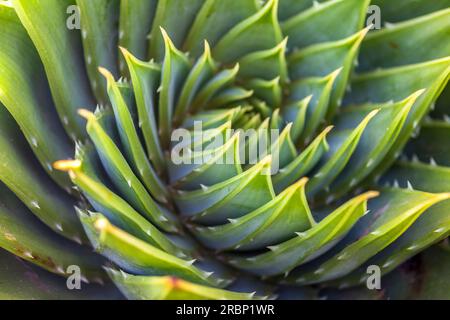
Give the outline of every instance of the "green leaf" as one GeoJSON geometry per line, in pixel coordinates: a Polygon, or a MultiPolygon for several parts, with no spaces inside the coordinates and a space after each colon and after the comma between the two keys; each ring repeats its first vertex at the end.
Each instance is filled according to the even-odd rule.
{"type": "Polygon", "coordinates": [[[350,200],[332,212],[319,222],[315,224],[309,229],[302,232],[298,232],[296,237],[274,246],[270,247],[270,251],[256,255],[247,255],[246,257],[236,256],[232,256],[228,257],[227,261],[237,268],[262,276],[271,276],[283,274],[287,275],[292,270],[296,267],[309,261],[323,254],[331,248],[348,233],[358,220],[362,216],[367,212],[367,200],[378,195],[378,192],[368,192],[350,200]]]}
{"type": "MultiPolygon", "coordinates": [[[[159,95],[159,130],[162,147],[165,149],[169,146],[170,140],[170,136],[172,129],[173,114],[183,83],[188,75],[191,66],[185,54],[178,50],[174,45],[164,29],[161,29],[164,39],[165,47],[165,54],[162,66],[161,85],[158,89],[159,95]]],[[[161,1],[160,4],[164,2],[165,1],[161,1]]]]}
{"type": "MultiPolygon", "coordinates": [[[[333,183],[330,188],[331,192],[335,198],[343,196],[370,174],[371,170],[379,164],[387,153],[398,137],[409,113],[414,103],[424,91],[418,91],[403,101],[393,104],[388,104],[381,107],[378,113],[365,129],[362,135],[357,147],[345,168],[339,176],[333,183]]],[[[367,108],[355,108],[350,111],[350,108],[346,109],[340,116],[338,116],[335,123],[338,130],[342,130],[352,126],[351,123],[359,123],[364,118],[368,111],[376,106],[370,106],[367,108]]]]}
{"type": "Polygon", "coordinates": [[[347,96],[345,104],[371,103],[383,103],[392,100],[397,101],[400,99],[404,99],[418,90],[427,89],[416,102],[411,110],[406,122],[399,137],[383,161],[372,173],[375,177],[386,170],[393,162],[407,142],[412,134],[414,130],[418,128],[420,122],[429,110],[432,102],[435,101],[444,88],[448,81],[450,72],[450,57],[419,64],[380,70],[355,77],[352,83],[352,91],[347,96]]]}
{"type": "Polygon", "coordinates": [[[213,49],[213,56],[219,61],[225,63],[230,63],[251,52],[269,49],[274,47],[282,41],[282,33],[278,21],[277,14],[278,0],[269,0],[258,12],[243,21],[230,30],[225,36],[224,35],[213,49]]]}
{"type": "Polygon", "coordinates": [[[396,240],[429,208],[434,205],[450,198],[450,193],[433,194],[414,191],[391,190],[382,190],[380,197],[371,202],[368,213],[355,227],[350,234],[329,252],[311,263],[297,270],[286,281],[290,283],[303,284],[311,284],[336,279],[347,275],[356,269],[396,240]]]}
{"type": "Polygon", "coordinates": [[[259,249],[284,241],[295,236],[295,233],[304,231],[310,228],[315,222],[309,209],[304,190],[308,178],[304,178],[299,181],[288,188],[272,200],[254,211],[236,219],[228,219],[230,222],[224,225],[209,227],[201,227],[195,226],[192,228],[194,234],[203,244],[209,248],[217,250],[236,249],[245,251],[259,249]]]}
{"type": "Polygon", "coordinates": [[[13,191],[22,202],[41,220],[56,232],[68,238],[75,239],[79,242],[85,239],[83,232],[77,219],[73,207],[75,203],[75,199],[71,198],[64,190],[60,189],[56,183],[45,173],[40,164],[34,156],[31,150],[16,124],[6,109],[2,107],[0,110],[0,151],[0,179],[9,189],[13,191]]]}
{"type": "Polygon", "coordinates": [[[450,166],[450,147],[448,143],[443,143],[442,137],[448,137],[450,134],[450,122],[442,121],[433,121],[435,120],[426,122],[421,126],[420,133],[415,139],[411,139],[407,145],[405,152],[407,156],[414,159],[416,158],[426,162],[435,162],[440,165],[450,166]]]}
{"type": "MultiPolygon", "coordinates": [[[[404,262],[433,244],[438,242],[446,238],[450,235],[450,217],[448,213],[450,209],[450,199],[437,204],[429,209],[402,235],[385,249],[369,260],[362,266],[347,276],[329,285],[344,286],[356,285],[367,280],[367,267],[370,265],[377,265],[381,267],[382,274],[384,275],[392,271],[404,262]]],[[[416,189],[431,192],[446,192],[450,191],[450,169],[420,164],[400,164],[388,173],[389,180],[396,179],[400,185],[410,186],[414,185],[416,189]]],[[[405,199],[412,199],[417,196],[414,192],[397,190],[396,193],[405,193],[405,199]]]]}
{"type": "Polygon", "coordinates": [[[383,13],[381,17],[384,21],[394,23],[392,22],[396,22],[406,20],[430,13],[443,9],[450,7],[450,0],[436,0],[432,2],[424,0],[410,0],[402,1],[380,0],[372,0],[370,4],[376,5],[380,7],[383,13]]]}
{"type": "Polygon", "coordinates": [[[290,90],[289,101],[297,102],[312,95],[312,99],[308,105],[306,112],[305,126],[301,136],[301,140],[308,142],[314,135],[320,124],[324,122],[330,103],[331,93],[335,82],[342,69],[338,69],[323,77],[317,77],[305,78],[292,83],[289,89],[290,90]]]}
{"type": "Polygon", "coordinates": [[[206,0],[185,0],[181,3],[177,0],[159,0],[157,4],[156,13],[154,19],[152,30],[150,34],[149,49],[149,53],[150,57],[160,61],[164,59],[164,50],[165,46],[167,55],[167,40],[160,36],[160,28],[164,28],[172,40],[175,46],[182,47],[184,41],[198,12],[206,0]]]}
{"type": "Polygon", "coordinates": [[[318,43],[334,41],[343,39],[355,33],[363,27],[369,0],[335,0],[322,3],[318,2],[313,6],[307,10],[300,13],[283,22],[282,27],[283,34],[289,37],[288,48],[301,48],[318,43]]]}
{"type": "MultiPolygon", "coordinates": [[[[108,85],[108,93],[110,97],[114,112],[115,118],[122,144],[122,146],[125,150],[125,154],[136,174],[144,184],[154,198],[161,202],[166,203],[168,194],[163,183],[151,165],[146,155],[125,100],[111,74],[106,69],[100,69],[107,79],[108,85]]],[[[105,149],[117,149],[114,153],[120,154],[120,150],[107,142],[108,138],[105,134],[101,133],[102,129],[99,125],[95,125],[95,117],[88,116],[87,131],[100,150],[103,149],[103,157],[106,158],[113,156],[105,149]],[[99,135],[95,141],[92,136],[99,135]],[[103,140],[103,147],[99,147],[102,145],[101,140],[103,140]],[[110,148],[105,148],[107,143],[110,148]],[[91,121],[94,124],[90,125],[91,121]]],[[[127,163],[123,158],[124,167],[127,163]]]]}
{"type": "Polygon", "coordinates": [[[274,187],[277,192],[279,192],[287,187],[305,175],[319,162],[323,155],[323,154],[327,152],[329,148],[326,139],[327,134],[331,131],[332,127],[328,127],[317,136],[293,161],[281,169],[279,171],[273,178],[274,187]]]}
{"type": "Polygon", "coordinates": [[[123,298],[120,292],[112,284],[102,285],[82,283],[80,290],[69,290],[65,280],[59,276],[55,275],[15,257],[4,250],[0,250],[0,282],[2,286],[0,293],[0,299],[5,300],[94,300],[98,299],[105,300],[118,300],[123,298]]]}
{"type": "Polygon", "coordinates": [[[207,81],[209,81],[213,75],[217,71],[217,67],[216,63],[211,56],[210,47],[206,40],[204,43],[204,53],[197,61],[191,70],[183,86],[174,114],[174,121],[175,125],[179,124],[186,115],[191,109],[193,100],[207,81]]]}
{"type": "Polygon", "coordinates": [[[103,254],[112,260],[120,267],[130,272],[148,275],[170,275],[177,276],[196,283],[220,287],[230,282],[217,278],[210,273],[201,270],[193,265],[195,260],[189,261],[178,258],[157,248],[150,244],[139,239],[112,225],[105,217],[98,213],[90,213],[90,215],[80,212],[80,217],[87,233],[94,245],[97,251],[103,254]]]}
{"type": "Polygon", "coordinates": [[[98,177],[91,177],[85,172],[86,168],[80,160],[68,160],[56,162],[55,166],[58,170],[67,171],[69,174],[74,184],[78,186],[86,196],[95,209],[100,209],[115,224],[139,238],[146,241],[151,244],[168,252],[181,256],[186,256],[182,249],[178,247],[163,233],[147,220],[124,200],[99,181],[98,177]]]}
{"type": "Polygon", "coordinates": [[[236,64],[233,68],[229,69],[225,69],[221,71],[215,75],[207,82],[203,86],[199,91],[195,97],[192,103],[190,110],[191,112],[196,113],[203,109],[208,109],[208,103],[214,95],[218,93],[222,89],[228,86],[234,82],[237,74],[239,70],[239,64],[236,64]]]}
{"type": "Polygon", "coordinates": [[[305,122],[307,109],[312,99],[312,94],[296,103],[291,103],[288,105],[282,107],[281,111],[283,120],[288,123],[292,123],[292,127],[291,134],[293,140],[297,145],[300,141],[299,140],[304,129],[306,124],[305,122]]]}
{"type": "MultiPolygon", "coordinates": [[[[126,48],[137,58],[142,60],[147,58],[148,41],[147,36],[149,35],[156,10],[157,0],[120,0],[120,11],[119,34],[119,45],[124,48],[126,48]]],[[[120,68],[122,76],[128,74],[125,65],[121,65],[120,68]]],[[[121,59],[121,64],[123,64],[123,60],[121,59]]]]}
{"type": "Polygon", "coordinates": [[[314,174],[308,186],[307,191],[308,196],[313,196],[323,189],[329,186],[345,168],[359,143],[362,135],[370,121],[375,117],[379,110],[374,110],[367,115],[354,130],[348,129],[334,132],[328,137],[331,148],[330,152],[326,156],[321,165],[314,174]]]}
{"type": "Polygon", "coordinates": [[[164,172],[165,168],[165,162],[162,149],[160,144],[156,119],[157,117],[157,109],[156,100],[157,92],[161,75],[161,70],[160,66],[152,62],[144,62],[134,57],[127,49],[120,48],[125,58],[131,78],[137,107],[139,126],[141,128],[147,150],[148,157],[158,172],[164,172]]]}
{"type": "MultiPolygon", "coordinates": [[[[97,102],[104,104],[108,103],[107,87],[101,76],[98,72],[98,67],[103,67],[109,70],[116,76],[118,76],[118,52],[117,48],[118,42],[118,32],[116,27],[119,21],[120,4],[119,0],[98,0],[94,1],[88,0],[76,0],[77,5],[80,13],[82,38],[86,65],[88,74],[97,102]]],[[[86,107],[82,105],[78,107],[86,107]]]]}
{"type": "MultiPolygon", "coordinates": [[[[241,162],[239,156],[239,133],[236,133],[234,136],[224,141],[222,136],[218,134],[219,142],[215,140],[209,145],[205,147],[205,151],[193,151],[192,153],[180,160],[181,164],[172,164],[169,170],[175,189],[192,190],[198,188],[199,185],[208,186],[222,182],[242,173],[241,162]],[[215,147],[219,143],[223,145],[215,147]]],[[[172,153],[172,159],[182,156],[172,153]]]]}
{"type": "Polygon", "coordinates": [[[0,104],[4,104],[0,108],[6,107],[20,127],[29,144],[42,166],[53,179],[60,185],[67,188],[71,185],[67,176],[53,170],[51,164],[55,161],[67,157],[72,154],[73,145],[66,134],[55,111],[45,73],[34,46],[20,22],[13,8],[2,2],[0,6],[0,22],[2,26],[2,31],[0,35],[0,104]],[[14,38],[14,45],[10,40],[14,38]]]}
{"type": "MultiPolygon", "coordinates": [[[[54,101],[60,118],[68,134],[75,139],[86,137],[82,120],[76,115],[79,107],[87,108],[92,110],[95,106],[84,65],[80,32],[75,30],[69,30],[66,23],[69,17],[65,11],[73,4],[73,0],[50,0],[43,2],[24,0],[13,0],[14,7],[23,25],[27,31],[39,54],[45,69],[54,101]]],[[[93,89],[96,84],[92,83],[93,89]]]]}
{"type": "Polygon", "coordinates": [[[448,32],[450,25],[450,9],[446,9],[409,21],[389,26],[389,27],[376,32],[370,33],[362,44],[360,53],[358,71],[367,71],[376,68],[386,68],[410,64],[419,63],[425,61],[438,59],[450,55],[450,36],[448,32]]]}
{"type": "Polygon", "coordinates": [[[327,118],[332,119],[342,101],[350,75],[362,41],[369,30],[368,27],[343,40],[336,41],[317,44],[309,47],[305,49],[299,50],[290,55],[288,59],[289,65],[289,72],[291,79],[295,80],[300,78],[309,77],[323,77],[340,68],[341,70],[333,86],[327,118]]]}
{"type": "Polygon", "coordinates": [[[276,108],[281,106],[282,100],[282,88],[280,82],[280,76],[270,80],[257,79],[253,79],[247,82],[244,86],[248,89],[252,90],[254,96],[259,98],[264,101],[272,108],[276,108]]]}
{"type": "Polygon", "coordinates": [[[87,248],[63,238],[55,233],[35,217],[15,195],[4,185],[0,182],[0,247],[53,273],[61,275],[66,277],[70,275],[66,273],[67,268],[72,265],[76,265],[80,267],[83,278],[87,281],[93,281],[101,283],[105,280],[105,276],[101,268],[102,259],[94,254],[87,248]]]}
{"type": "Polygon", "coordinates": [[[175,277],[167,276],[162,277],[154,276],[137,276],[113,269],[108,268],[107,271],[111,278],[127,298],[133,300],[244,300],[259,299],[254,292],[250,293],[242,293],[229,291],[192,283],[175,277]]]}
{"type": "Polygon", "coordinates": [[[244,78],[259,78],[267,80],[271,80],[277,77],[280,77],[281,82],[285,83],[288,81],[288,77],[286,57],[286,50],[287,38],[286,38],[272,49],[254,52],[242,57],[239,61],[240,68],[239,73],[239,77],[244,78]]]}
{"type": "Polygon", "coordinates": [[[312,6],[317,2],[318,3],[323,2],[328,0],[293,0],[280,0],[279,9],[279,17],[282,21],[287,19],[312,6]]]}
{"type": "Polygon", "coordinates": [[[256,13],[259,8],[259,3],[255,0],[227,0],[226,2],[221,0],[206,0],[198,13],[186,39],[183,48],[185,51],[189,51],[196,58],[201,52],[201,43],[205,39],[214,46],[221,37],[230,29],[239,23],[243,20],[256,13]]]}
{"type": "Polygon", "coordinates": [[[228,218],[232,219],[237,218],[258,208],[271,200],[275,197],[270,178],[271,159],[269,155],[248,170],[236,176],[221,183],[208,187],[193,191],[178,191],[174,198],[180,211],[183,216],[190,217],[201,223],[213,223],[217,224],[226,222],[228,218]]]}
{"type": "Polygon", "coordinates": [[[450,167],[437,166],[436,163],[429,164],[414,162],[398,161],[384,176],[380,184],[388,183],[397,185],[403,188],[411,188],[427,192],[450,192],[450,167]]]}
{"type": "MultiPolygon", "coordinates": [[[[84,110],[80,111],[87,120],[87,131],[95,146],[103,166],[114,185],[120,192],[122,196],[126,199],[138,210],[144,214],[160,227],[173,230],[173,219],[152,199],[142,183],[134,173],[116,145],[101,126],[98,120],[103,115],[99,114],[95,115],[87,111],[84,110]]],[[[159,186],[152,181],[150,193],[158,200],[165,200],[165,194],[155,188],[159,186]]],[[[168,191],[160,184],[160,190],[168,191]]]]}

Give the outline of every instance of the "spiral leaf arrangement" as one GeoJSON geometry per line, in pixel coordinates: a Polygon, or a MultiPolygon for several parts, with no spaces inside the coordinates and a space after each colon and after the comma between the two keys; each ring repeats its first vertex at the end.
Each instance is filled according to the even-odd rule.
{"type": "Polygon", "coordinates": [[[0,3],[0,246],[11,253],[1,252],[0,297],[120,297],[111,282],[129,299],[177,299],[350,298],[448,297],[450,258],[445,240],[450,235],[450,162],[447,82],[450,74],[450,1],[371,1],[382,9],[387,28],[371,31],[365,20],[370,0],[158,0],[13,0],[0,3]],[[67,292],[62,277],[70,265],[78,265],[87,288],[80,293],[67,292]],[[390,280],[383,292],[364,290],[369,266],[376,265],[390,280]],[[187,163],[173,163],[174,131],[189,132],[187,163]],[[26,273],[10,253],[22,258],[49,290],[17,283],[26,273]],[[81,18],[81,31],[67,28],[67,8],[76,4],[81,18]],[[262,140],[269,142],[256,162],[244,157],[262,140]],[[242,140],[244,130],[257,131],[257,139],[242,140]],[[420,268],[404,271],[410,261],[420,262],[420,268]],[[232,163],[216,161],[231,153],[232,163]],[[398,297],[397,286],[411,287],[398,297]],[[420,290],[410,278],[421,277],[420,290]],[[202,148],[214,141],[223,141],[212,148],[202,148]],[[272,129],[280,133],[276,138],[268,138],[272,129]],[[201,133],[194,124],[202,123],[201,133]]]}

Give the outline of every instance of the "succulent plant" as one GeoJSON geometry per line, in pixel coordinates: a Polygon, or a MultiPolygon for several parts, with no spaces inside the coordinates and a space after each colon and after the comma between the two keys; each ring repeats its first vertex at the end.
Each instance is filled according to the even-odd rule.
{"type": "Polygon", "coordinates": [[[42,298],[92,299],[99,298],[162,299],[317,299],[450,298],[450,258],[448,240],[450,233],[450,136],[448,83],[450,71],[450,0],[402,0],[265,0],[0,0],[0,247],[0,298],[42,298]],[[376,31],[365,23],[370,4],[380,7],[385,28],[376,31]],[[67,290],[65,281],[74,265],[81,270],[82,290],[67,290]],[[368,290],[369,266],[379,266],[383,290],[368,290]],[[71,9],[81,18],[81,30],[68,27],[71,9]],[[175,163],[172,155],[181,144],[187,162],[175,163]],[[249,156],[261,141],[268,141],[256,160],[249,156]],[[174,132],[190,133],[188,140],[174,140],[174,132]],[[247,140],[244,133],[253,130],[257,135],[247,140]],[[230,154],[232,162],[217,161],[230,154]]]}

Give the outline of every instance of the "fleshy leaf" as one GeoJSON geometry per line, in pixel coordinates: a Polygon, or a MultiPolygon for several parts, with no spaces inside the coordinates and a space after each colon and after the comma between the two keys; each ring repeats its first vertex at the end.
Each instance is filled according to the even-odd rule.
{"type": "Polygon", "coordinates": [[[260,299],[253,293],[243,293],[214,288],[189,282],[175,277],[167,276],[136,276],[112,269],[106,269],[111,278],[128,299],[137,300],[245,300],[260,299]]]}
{"type": "MultiPolygon", "coordinates": [[[[76,30],[70,30],[67,26],[67,19],[66,10],[73,4],[73,0],[51,0],[43,2],[24,0],[14,0],[13,5],[22,23],[33,42],[39,54],[45,69],[54,101],[60,118],[68,134],[75,139],[86,137],[83,122],[77,115],[77,110],[81,107],[89,109],[93,109],[95,105],[86,71],[84,65],[80,32],[76,30]]],[[[93,82],[91,87],[96,88],[93,82]]]]}
{"type": "Polygon", "coordinates": [[[287,274],[296,267],[309,261],[326,252],[349,232],[361,216],[365,215],[367,208],[367,200],[378,195],[378,192],[368,192],[350,200],[332,212],[319,222],[306,231],[297,233],[297,236],[292,239],[271,247],[270,251],[254,256],[249,255],[246,257],[233,256],[228,258],[229,263],[236,267],[261,276],[270,276],[282,274],[287,274]]]}
{"type": "MultiPolygon", "coordinates": [[[[106,83],[103,80],[97,69],[100,66],[109,69],[116,77],[118,74],[118,49],[117,51],[118,39],[117,26],[119,19],[119,12],[120,0],[98,0],[94,1],[88,0],[76,0],[79,11],[81,21],[80,21],[85,60],[88,74],[92,88],[98,103],[107,104],[108,100],[106,83]]],[[[78,107],[86,107],[82,105],[78,107]]]]}
{"type": "Polygon", "coordinates": [[[301,284],[311,284],[339,278],[345,276],[359,267],[376,254],[398,239],[427,209],[436,204],[450,198],[450,193],[433,194],[414,191],[405,191],[393,189],[389,190],[385,189],[381,193],[380,197],[372,201],[369,207],[370,211],[356,225],[352,232],[330,251],[318,259],[296,270],[292,275],[287,278],[287,282],[301,284]]]}
{"type": "Polygon", "coordinates": [[[195,58],[201,53],[201,43],[205,39],[214,46],[221,37],[230,29],[243,20],[256,13],[259,8],[258,2],[254,0],[229,0],[225,1],[219,0],[206,0],[198,13],[186,39],[183,47],[186,51],[190,51],[195,58]]]}
{"type": "Polygon", "coordinates": [[[295,236],[295,232],[301,232],[310,228],[315,222],[310,212],[304,192],[304,187],[308,179],[304,178],[291,186],[281,193],[275,198],[263,206],[254,211],[236,219],[229,219],[229,223],[223,225],[211,227],[193,227],[193,233],[207,247],[217,250],[235,249],[242,250],[247,250],[260,249],[270,245],[274,245],[295,236]]]}
{"type": "Polygon", "coordinates": [[[174,197],[178,207],[182,215],[193,218],[197,221],[203,223],[225,223],[227,218],[237,218],[258,208],[274,198],[275,197],[270,179],[270,174],[271,158],[268,156],[246,171],[236,176],[221,183],[198,190],[192,191],[179,191],[174,197]]]}
{"type": "Polygon", "coordinates": [[[213,56],[219,61],[225,63],[230,63],[235,61],[239,58],[251,52],[269,49],[274,47],[282,41],[282,35],[277,16],[278,0],[269,0],[258,12],[240,23],[230,30],[217,44],[213,49],[213,56]]]}
{"type": "Polygon", "coordinates": [[[69,266],[76,265],[80,267],[83,278],[87,281],[95,281],[101,283],[105,280],[105,276],[101,268],[102,259],[94,254],[87,248],[63,238],[55,233],[35,217],[16,196],[0,182],[0,247],[53,273],[68,277],[66,271],[69,266]]]}
{"type": "Polygon", "coordinates": [[[159,139],[157,123],[157,107],[156,102],[157,92],[161,75],[161,68],[157,64],[150,62],[144,62],[134,57],[130,52],[123,48],[120,48],[125,58],[132,81],[138,114],[139,127],[141,128],[147,149],[147,154],[153,165],[158,172],[164,172],[165,166],[163,153],[159,139]]]}
{"type": "Polygon", "coordinates": [[[55,112],[43,67],[31,41],[12,7],[0,2],[0,18],[2,29],[0,36],[0,66],[1,70],[0,83],[0,100],[8,110],[14,118],[43,167],[57,183],[64,187],[69,187],[70,182],[67,177],[58,172],[52,170],[51,162],[68,157],[72,152],[72,144],[65,133],[55,112]],[[11,38],[15,38],[15,44],[9,43],[11,38]],[[33,75],[34,80],[30,81],[29,75],[33,75]],[[30,118],[30,114],[35,115],[30,118]]]}
{"type": "Polygon", "coordinates": [[[56,232],[68,238],[75,239],[79,242],[84,238],[73,207],[76,203],[74,198],[71,197],[63,190],[45,173],[40,164],[34,156],[30,148],[13,119],[5,108],[0,107],[0,179],[9,189],[13,191],[22,202],[41,220],[56,232]]]}
{"type": "Polygon", "coordinates": [[[150,34],[149,49],[149,54],[151,58],[155,58],[157,61],[161,61],[164,56],[164,50],[165,46],[167,54],[167,40],[162,38],[160,35],[160,28],[164,28],[172,40],[175,46],[182,47],[185,38],[194,20],[197,13],[205,2],[205,0],[185,0],[181,3],[177,0],[158,0],[155,17],[154,18],[152,30],[150,34]]]}
{"type": "Polygon", "coordinates": [[[222,286],[230,282],[217,278],[208,272],[203,271],[193,265],[194,261],[189,261],[178,258],[157,248],[150,244],[141,240],[114,226],[103,216],[97,213],[86,214],[82,212],[81,219],[87,233],[94,245],[97,251],[103,254],[112,260],[120,267],[135,274],[154,275],[172,275],[201,284],[215,286],[222,286]]]}
{"type": "Polygon", "coordinates": [[[323,3],[316,2],[316,4],[305,11],[301,12],[282,23],[283,34],[289,37],[288,48],[300,48],[319,43],[340,40],[346,38],[362,29],[368,5],[370,0],[336,0],[334,1],[327,1],[323,3]]]}

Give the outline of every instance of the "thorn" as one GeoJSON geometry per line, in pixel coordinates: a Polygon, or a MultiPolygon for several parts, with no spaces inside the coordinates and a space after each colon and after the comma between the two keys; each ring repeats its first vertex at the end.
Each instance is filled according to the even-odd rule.
{"type": "Polygon", "coordinates": [[[37,208],[35,209],[40,209],[40,205],[39,205],[38,201],[31,201],[31,203],[30,203],[32,207],[37,208]]]}
{"type": "Polygon", "coordinates": [[[346,253],[344,253],[340,255],[337,257],[337,260],[343,260],[347,258],[348,256],[348,254],[346,253]]]}
{"type": "Polygon", "coordinates": [[[187,265],[191,266],[192,265],[198,260],[196,259],[192,259],[194,260],[187,261],[187,265]]]}
{"type": "Polygon", "coordinates": [[[407,182],[407,186],[408,190],[414,191],[414,189],[412,185],[408,179],[407,182]]]}
{"type": "Polygon", "coordinates": [[[36,138],[35,137],[31,137],[31,142],[34,147],[38,147],[38,142],[36,138]]]}
{"type": "Polygon", "coordinates": [[[368,168],[372,166],[374,162],[374,159],[370,159],[366,165],[366,168],[368,168]]]}
{"type": "Polygon", "coordinates": [[[433,166],[437,166],[437,164],[434,158],[432,157],[430,157],[430,165],[433,166]]]}
{"type": "Polygon", "coordinates": [[[82,244],[81,238],[77,236],[76,236],[72,238],[73,240],[74,241],[80,245],[82,244]]]}
{"type": "Polygon", "coordinates": [[[85,284],[89,284],[90,283],[88,279],[84,276],[82,275],[80,278],[82,282],[87,283],[85,284]]]}
{"type": "Polygon", "coordinates": [[[320,268],[316,270],[315,269],[314,274],[318,274],[316,275],[323,273],[324,272],[324,268],[320,268]]]}
{"type": "Polygon", "coordinates": [[[394,260],[390,260],[388,261],[385,263],[384,263],[382,267],[385,268],[386,268],[393,264],[394,262],[394,260]]]}
{"type": "Polygon", "coordinates": [[[393,187],[395,188],[399,188],[399,184],[397,179],[395,179],[393,183],[393,187]]]}
{"type": "Polygon", "coordinates": [[[57,266],[56,269],[57,272],[61,274],[65,274],[65,272],[62,266],[57,266]]]}

